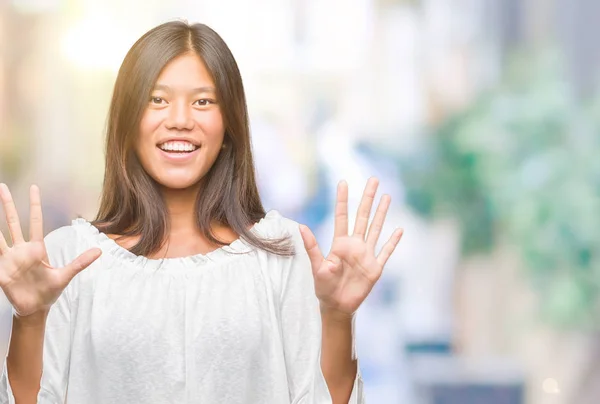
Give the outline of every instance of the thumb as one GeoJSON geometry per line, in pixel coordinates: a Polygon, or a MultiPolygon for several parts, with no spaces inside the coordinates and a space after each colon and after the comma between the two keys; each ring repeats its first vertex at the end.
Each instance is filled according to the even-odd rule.
{"type": "Polygon", "coordinates": [[[80,272],[92,264],[95,260],[101,256],[102,252],[99,248],[95,248],[88,250],[80,255],[73,261],[68,265],[62,268],[61,271],[65,277],[66,285],[80,272]]]}
{"type": "Polygon", "coordinates": [[[313,274],[317,272],[323,262],[324,258],[321,252],[315,237],[311,230],[305,225],[300,225],[300,231],[304,244],[304,246],[308,254],[311,264],[313,274]]]}

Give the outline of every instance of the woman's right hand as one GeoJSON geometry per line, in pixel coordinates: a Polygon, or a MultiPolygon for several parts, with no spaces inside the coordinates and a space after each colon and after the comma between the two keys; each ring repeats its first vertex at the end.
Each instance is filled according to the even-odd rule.
{"type": "Polygon", "coordinates": [[[47,264],[48,259],[44,241],[42,211],[39,188],[33,185],[30,190],[30,241],[25,241],[23,236],[19,219],[15,205],[8,187],[4,184],[0,184],[0,199],[3,206],[13,243],[11,248],[0,231],[0,286],[15,310],[17,315],[23,317],[49,310],[50,306],[55,302],[74,276],[87,267],[101,255],[101,250],[97,248],[91,249],[83,253],[68,265],[62,268],[54,268],[47,264]]]}

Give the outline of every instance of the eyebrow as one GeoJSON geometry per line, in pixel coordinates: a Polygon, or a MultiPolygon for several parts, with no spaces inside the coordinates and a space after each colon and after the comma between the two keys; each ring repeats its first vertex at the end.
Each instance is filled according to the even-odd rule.
{"type": "MultiPolygon", "coordinates": [[[[206,93],[216,93],[216,91],[214,87],[210,86],[201,86],[203,87],[198,87],[194,88],[189,91],[191,94],[206,93]]],[[[162,84],[158,84],[154,86],[153,91],[159,91],[172,92],[172,88],[170,86],[162,84]]]]}

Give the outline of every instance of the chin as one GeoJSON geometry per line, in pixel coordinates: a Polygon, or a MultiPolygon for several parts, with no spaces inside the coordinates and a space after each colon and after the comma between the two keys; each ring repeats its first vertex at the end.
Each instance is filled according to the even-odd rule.
{"type": "Polygon", "coordinates": [[[197,187],[199,183],[200,179],[171,179],[159,178],[155,180],[160,186],[168,190],[186,190],[197,187]]]}

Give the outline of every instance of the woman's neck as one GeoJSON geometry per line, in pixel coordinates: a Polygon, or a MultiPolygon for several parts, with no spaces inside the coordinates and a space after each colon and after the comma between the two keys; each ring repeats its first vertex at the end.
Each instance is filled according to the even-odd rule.
{"type": "Polygon", "coordinates": [[[193,189],[190,188],[182,190],[166,189],[162,191],[163,199],[169,216],[170,230],[170,237],[183,234],[188,235],[198,233],[195,216],[196,212],[195,207],[198,193],[198,189],[193,189]]]}
{"type": "MultiPolygon", "coordinates": [[[[196,211],[197,190],[175,190],[169,189],[162,192],[164,202],[168,212],[169,230],[166,243],[157,251],[147,258],[167,258],[180,257],[207,253],[219,248],[218,244],[212,243],[201,233],[197,226],[196,211]]],[[[212,233],[220,240],[228,245],[240,236],[227,226],[214,222],[210,224],[212,233]]],[[[128,238],[119,238],[115,234],[108,237],[115,239],[122,247],[130,248],[138,242],[140,236],[128,238]]]]}

